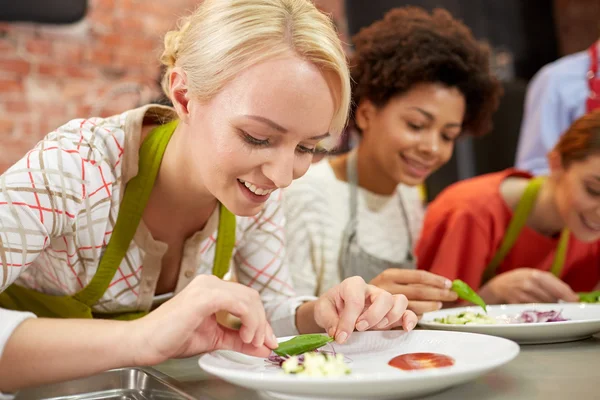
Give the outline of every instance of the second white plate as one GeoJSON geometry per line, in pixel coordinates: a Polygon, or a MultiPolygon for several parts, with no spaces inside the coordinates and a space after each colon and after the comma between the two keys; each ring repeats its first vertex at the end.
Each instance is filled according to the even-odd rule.
{"type": "Polygon", "coordinates": [[[569,321],[559,322],[480,325],[476,324],[466,325],[454,325],[438,323],[434,319],[469,311],[477,313],[483,313],[482,308],[473,306],[469,307],[451,308],[433,312],[425,313],[419,323],[422,328],[430,329],[477,333],[497,336],[513,340],[521,344],[559,343],[584,339],[600,332],[600,305],[595,304],[571,303],[562,303],[558,304],[526,304],[487,306],[488,315],[492,317],[499,317],[514,316],[526,310],[548,311],[553,310],[561,310],[563,317],[569,321]]]}

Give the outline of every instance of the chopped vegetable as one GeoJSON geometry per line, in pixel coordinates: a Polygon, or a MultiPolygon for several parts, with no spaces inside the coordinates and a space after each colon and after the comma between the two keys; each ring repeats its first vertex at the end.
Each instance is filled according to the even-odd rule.
{"type": "Polygon", "coordinates": [[[464,325],[483,324],[511,324],[534,323],[559,322],[567,321],[569,320],[562,316],[562,311],[545,311],[527,310],[513,316],[501,316],[493,318],[483,314],[470,312],[462,312],[458,314],[434,319],[435,322],[446,324],[464,325]]]}
{"type": "Polygon", "coordinates": [[[487,314],[486,304],[480,296],[467,284],[461,280],[457,279],[453,281],[451,289],[457,293],[458,297],[462,299],[470,302],[477,305],[481,306],[487,314]]]}
{"type": "Polygon", "coordinates": [[[303,335],[299,335],[287,341],[280,343],[278,348],[274,350],[274,353],[280,356],[294,356],[313,351],[333,341],[334,339],[328,336],[320,334],[307,334],[303,335]]]}
{"type": "Polygon", "coordinates": [[[542,312],[543,311],[528,310],[523,312],[515,317],[517,323],[532,323],[555,322],[561,322],[568,321],[561,315],[562,311],[554,311],[554,310],[542,312]]]}
{"type": "Polygon", "coordinates": [[[334,355],[320,352],[311,352],[298,356],[291,356],[282,363],[282,369],[287,374],[293,374],[311,376],[331,377],[347,375],[351,372],[349,366],[345,363],[343,355],[339,354],[334,355]]]}
{"type": "Polygon", "coordinates": [[[463,325],[478,324],[495,324],[499,322],[496,319],[481,313],[466,312],[462,312],[456,315],[451,315],[441,318],[437,318],[433,320],[438,323],[447,324],[463,325]]]}

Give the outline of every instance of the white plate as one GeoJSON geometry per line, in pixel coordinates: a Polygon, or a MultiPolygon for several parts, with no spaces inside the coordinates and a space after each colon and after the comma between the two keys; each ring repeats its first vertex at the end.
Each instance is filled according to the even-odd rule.
{"type": "Polygon", "coordinates": [[[433,319],[457,314],[464,311],[471,311],[477,313],[484,313],[480,307],[471,307],[451,308],[433,312],[425,313],[419,324],[423,328],[440,330],[478,333],[492,335],[510,339],[522,344],[558,343],[584,339],[600,332],[600,305],[579,303],[562,303],[558,304],[529,304],[509,305],[487,306],[488,316],[499,317],[514,316],[524,311],[529,310],[547,311],[552,310],[562,310],[562,316],[570,320],[562,322],[506,324],[478,325],[453,325],[437,323],[433,319]]]}
{"type": "Polygon", "coordinates": [[[334,344],[335,350],[350,358],[352,373],[342,377],[328,378],[286,375],[278,367],[266,364],[265,359],[247,356],[229,351],[216,351],[200,358],[199,365],[205,371],[234,384],[264,392],[265,396],[278,399],[318,398],[369,399],[402,399],[434,393],[471,380],[513,359],[519,352],[519,346],[514,342],[490,336],[465,333],[430,331],[415,331],[408,333],[401,331],[381,332],[355,332],[345,345],[334,344]],[[405,371],[389,366],[388,362],[397,355],[416,352],[440,353],[456,359],[452,367],[412,371],[405,371]]]}

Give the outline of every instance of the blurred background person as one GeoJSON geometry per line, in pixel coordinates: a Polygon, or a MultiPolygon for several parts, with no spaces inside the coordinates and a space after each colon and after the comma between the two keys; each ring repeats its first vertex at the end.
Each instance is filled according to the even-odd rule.
{"type": "Polygon", "coordinates": [[[360,141],[352,151],[313,164],[306,175],[293,183],[284,193],[288,257],[296,289],[304,295],[318,295],[347,277],[357,275],[393,293],[404,293],[411,301],[411,308],[418,313],[440,308],[442,301],[455,301],[455,295],[449,291],[449,281],[416,269],[413,248],[422,225],[422,200],[416,187],[451,158],[456,139],[463,134],[481,136],[490,130],[492,115],[498,103],[501,89],[490,68],[489,47],[474,39],[469,29],[445,11],[438,9],[431,13],[415,6],[390,10],[383,19],[362,30],[353,37],[354,50],[350,62],[353,81],[353,113],[351,127],[359,131],[360,141]]]}

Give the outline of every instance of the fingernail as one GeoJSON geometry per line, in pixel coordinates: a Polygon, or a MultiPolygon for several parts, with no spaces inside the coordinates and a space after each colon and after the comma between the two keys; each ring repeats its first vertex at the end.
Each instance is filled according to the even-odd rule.
{"type": "Polygon", "coordinates": [[[445,281],[445,287],[447,288],[451,288],[452,286],[452,281],[447,279],[445,281]]]}
{"type": "Polygon", "coordinates": [[[378,325],[382,328],[386,327],[389,323],[389,320],[387,318],[383,318],[385,319],[382,319],[378,325]]]}
{"type": "Polygon", "coordinates": [[[437,302],[437,306],[436,304],[438,310],[442,308],[443,305],[442,302],[437,302]]]}
{"type": "Polygon", "coordinates": [[[334,329],[333,327],[329,329],[328,332],[329,337],[334,337],[335,335],[335,327],[334,329]]]}
{"type": "Polygon", "coordinates": [[[337,342],[341,344],[345,342],[348,336],[349,335],[345,332],[340,332],[342,333],[339,333],[336,339],[337,342]]]}
{"type": "Polygon", "coordinates": [[[273,333],[272,338],[272,340],[275,345],[278,346],[278,342],[277,338],[273,333]]]}
{"type": "Polygon", "coordinates": [[[362,320],[364,321],[360,321],[356,326],[356,329],[359,331],[363,331],[367,329],[369,325],[367,321],[366,320],[362,320]]]}
{"type": "Polygon", "coordinates": [[[407,324],[407,331],[411,331],[415,327],[416,323],[412,321],[407,324]]]}

